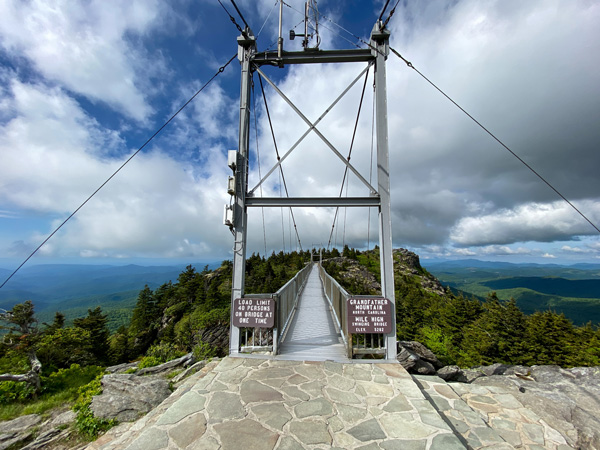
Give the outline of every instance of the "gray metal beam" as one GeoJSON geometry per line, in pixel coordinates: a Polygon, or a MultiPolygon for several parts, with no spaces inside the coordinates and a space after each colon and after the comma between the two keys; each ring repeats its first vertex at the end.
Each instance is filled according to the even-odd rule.
{"type": "Polygon", "coordinates": [[[329,50],[325,51],[321,50],[296,52],[283,52],[281,59],[278,55],[277,51],[258,53],[253,57],[253,62],[258,65],[272,65],[281,67],[281,65],[290,64],[332,63],[361,62],[371,61],[375,59],[370,49],[358,49],[354,50],[329,50]]]}
{"type": "Polygon", "coordinates": [[[390,190],[389,153],[386,81],[386,59],[389,52],[389,31],[380,28],[382,23],[378,21],[374,26],[371,36],[371,44],[373,54],[376,58],[375,71],[376,128],[377,146],[377,184],[381,202],[379,213],[380,262],[382,295],[392,303],[392,309],[393,313],[391,318],[392,326],[391,332],[385,335],[386,347],[386,359],[395,360],[397,355],[395,289],[393,265],[391,212],[390,190]]]}
{"type": "Polygon", "coordinates": [[[246,197],[246,206],[249,207],[380,207],[380,198],[377,196],[371,196],[369,197],[279,197],[246,197]]]}
{"type": "MultiPolygon", "coordinates": [[[[242,298],[244,293],[246,252],[247,216],[246,202],[247,182],[249,138],[249,128],[251,85],[251,58],[256,49],[254,36],[251,31],[247,29],[248,38],[238,37],[238,57],[242,68],[240,94],[239,132],[239,142],[235,175],[235,200],[233,212],[233,228],[235,238],[233,252],[232,305],[236,298],[242,298]]],[[[229,355],[235,355],[239,353],[240,345],[240,337],[239,328],[233,325],[234,321],[232,315],[230,323],[229,355]]],[[[233,314],[234,308],[230,308],[233,314]]]]}

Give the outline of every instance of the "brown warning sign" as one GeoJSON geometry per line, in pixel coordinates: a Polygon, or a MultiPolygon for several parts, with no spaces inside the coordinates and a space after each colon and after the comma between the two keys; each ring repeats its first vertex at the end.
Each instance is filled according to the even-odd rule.
{"type": "Polygon", "coordinates": [[[237,327],[247,327],[272,328],[275,323],[275,319],[276,303],[274,299],[241,298],[234,300],[233,325],[237,327]]]}
{"type": "Polygon", "coordinates": [[[352,334],[363,333],[371,334],[372,333],[388,333],[392,331],[392,312],[391,303],[389,299],[381,297],[382,298],[348,298],[347,310],[348,332],[352,334]]]}

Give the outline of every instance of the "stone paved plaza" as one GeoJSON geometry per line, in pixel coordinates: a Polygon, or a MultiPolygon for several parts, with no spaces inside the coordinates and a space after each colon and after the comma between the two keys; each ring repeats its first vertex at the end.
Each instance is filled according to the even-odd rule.
{"type": "Polygon", "coordinates": [[[461,384],[448,384],[436,377],[412,377],[398,364],[372,364],[288,361],[230,357],[209,364],[190,378],[156,409],[134,423],[119,425],[87,447],[91,450],[123,449],[132,450],[179,449],[330,449],[397,449],[448,450],[469,448],[476,449],[571,449],[563,436],[518,402],[515,397],[499,389],[488,389],[480,386],[461,384]]]}

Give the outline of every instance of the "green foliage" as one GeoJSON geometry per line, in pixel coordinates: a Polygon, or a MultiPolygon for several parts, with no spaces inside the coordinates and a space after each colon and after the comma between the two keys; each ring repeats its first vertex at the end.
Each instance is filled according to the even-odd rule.
{"type": "Polygon", "coordinates": [[[200,341],[193,349],[193,354],[197,361],[207,360],[218,356],[218,350],[206,342],[200,341]]]}
{"type": "Polygon", "coordinates": [[[138,365],[138,369],[148,368],[149,367],[153,367],[163,363],[160,358],[153,356],[144,356],[140,361],[138,365]]]}
{"type": "Polygon", "coordinates": [[[101,367],[93,366],[82,367],[78,365],[74,365],[69,368],[60,370],[51,374],[47,377],[42,377],[42,390],[37,399],[30,396],[33,392],[31,387],[25,383],[4,382],[0,384],[0,420],[9,420],[24,414],[43,414],[47,411],[59,407],[63,407],[75,401],[78,397],[78,391],[81,386],[88,383],[105,370],[101,367]]]}
{"type": "MultiPolygon", "coordinates": [[[[557,364],[565,367],[599,365],[600,361],[600,328],[588,324],[579,328],[563,315],[551,310],[539,311],[529,315],[523,312],[515,299],[503,299],[491,292],[484,302],[451,294],[439,295],[425,290],[421,283],[422,277],[429,275],[426,270],[408,271],[400,269],[401,260],[395,260],[395,267],[397,335],[400,340],[418,340],[433,351],[444,363],[460,365],[466,367],[500,362],[508,364],[557,364]]],[[[375,274],[379,271],[378,251],[356,253],[357,260],[375,274]]],[[[332,262],[325,269],[344,286],[353,284],[342,278],[343,264],[332,262]]],[[[345,254],[349,256],[350,250],[345,248],[345,254]]]]}
{"type": "Polygon", "coordinates": [[[43,393],[53,393],[68,390],[78,391],[80,387],[88,383],[104,373],[104,368],[99,366],[94,366],[92,365],[83,367],[78,364],[73,364],[68,368],[64,368],[52,373],[47,377],[43,377],[43,393]]]}
{"type": "Polygon", "coordinates": [[[35,388],[30,384],[26,382],[2,381],[0,384],[0,405],[10,404],[16,402],[22,402],[31,398],[35,393],[35,388]]]}
{"type": "Polygon", "coordinates": [[[102,365],[109,363],[109,332],[107,326],[107,316],[103,314],[100,306],[92,310],[90,308],[86,317],[75,319],[74,322],[74,326],[88,331],[90,336],[89,341],[91,346],[90,350],[94,357],[96,362],[102,365]]]}
{"type": "Polygon", "coordinates": [[[37,354],[44,367],[44,371],[47,373],[57,369],[70,367],[73,364],[88,365],[96,361],[92,352],[91,335],[89,331],[84,329],[73,327],[56,329],[52,334],[45,334],[40,340],[37,347],[37,354]]]}
{"type": "Polygon", "coordinates": [[[162,363],[166,362],[171,360],[182,356],[187,353],[178,348],[175,344],[167,342],[161,342],[161,343],[151,346],[147,353],[147,357],[159,359],[158,360],[162,363]]]}
{"type": "Polygon", "coordinates": [[[79,396],[73,408],[76,413],[76,429],[81,435],[91,440],[96,439],[99,433],[105,431],[119,423],[115,419],[109,420],[101,419],[94,417],[93,413],[90,407],[93,396],[98,395],[102,393],[101,383],[102,373],[93,380],[87,384],[79,388],[78,392],[79,396]]]}

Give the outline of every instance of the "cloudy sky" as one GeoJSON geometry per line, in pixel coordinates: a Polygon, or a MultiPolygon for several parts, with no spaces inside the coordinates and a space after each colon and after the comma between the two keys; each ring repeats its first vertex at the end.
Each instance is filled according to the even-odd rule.
{"type": "MultiPolygon", "coordinates": [[[[31,1],[0,1],[0,265],[10,269],[33,250],[237,51],[237,30],[216,0],[31,1]]],[[[389,23],[392,46],[487,127],[570,200],[595,224],[600,225],[600,3],[592,0],[445,0],[423,2],[401,1],[389,23]]],[[[395,56],[389,56],[387,71],[394,246],[409,248],[425,258],[473,258],[519,262],[599,262],[600,235],[548,187],[395,56]]],[[[137,257],[189,262],[231,258],[232,235],[222,224],[223,205],[228,203],[226,151],[237,147],[240,69],[236,60],[43,247],[32,263],[51,261],[127,261],[137,257]]],[[[358,64],[263,69],[311,120],[316,120],[365,66],[358,64]]],[[[338,195],[345,166],[311,133],[282,165],[290,195],[338,195]]],[[[320,49],[353,48],[368,38],[384,0],[318,1],[320,49]]],[[[297,247],[288,211],[251,209],[249,217],[249,252],[289,250],[297,247]]],[[[364,81],[363,77],[320,123],[319,128],[344,155],[348,154],[364,81]]],[[[254,186],[276,159],[257,75],[252,120],[250,185],[254,186]]],[[[378,240],[375,210],[355,209],[341,212],[330,245],[372,246],[378,240]]],[[[278,6],[275,0],[240,0],[236,1],[257,38],[259,52],[276,42],[278,6]]],[[[364,177],[369,179],[372,140],[372,71],[368,74],[351,160],[364,177]]],[[[306,126],[264,82],[278,148],[285,153],[306,130],[306,126]]],[[[334,209],[295,209],[294,214],[303,248],[329,244],[334,209]]],[[[289,0],[284,8],[284,29],[302,33],[302,0],[289,0]]],[[[264,183],[262,195],[281,195],[277,172],[264,183]]],[[[365,187],[351,174],[347,188],[348,195],[367,195],[365,187]]],[[[299,40],[285,41],[285,50],[300,50],[299,40]]]]}

